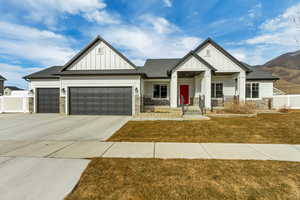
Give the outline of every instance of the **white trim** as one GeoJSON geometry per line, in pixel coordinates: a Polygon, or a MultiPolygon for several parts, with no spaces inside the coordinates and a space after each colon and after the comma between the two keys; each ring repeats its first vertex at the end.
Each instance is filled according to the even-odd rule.
{"type": "Polygon", "coordinates": [[[245,88],[245,96],[246,100],[259,100],[263,99],[261,97],[260,84],[261,86],[260,82],[252,81],[246,81],[245,88]],[[258,85],[258,96],[257,98],[253,98],[252,95],[252,84],[255,84],[257,83],[258,85]],[[251,90],[250,88],[251,92],[250,90],[251,97],[247,97],[247,84],[249,83],[251,84],[250,86],[251,90]]]}
{"type": "MultiPolygon", "coordinates": [[[[152,89],[151,93],[152,93],[151,99],[154,100],[169,100],[169,94],[168,89],[169,89],[167,84],[162,83],[164,84],[158,83],[152,83],[152,89]],[[165,86],[167,87],[167,97],[165,98],[160,98],[162,97],[158,98],[155,98],[154,95],[154,85],[165,86]]],[[[160,95],[161,97],[161,94],[160,95]]]]}

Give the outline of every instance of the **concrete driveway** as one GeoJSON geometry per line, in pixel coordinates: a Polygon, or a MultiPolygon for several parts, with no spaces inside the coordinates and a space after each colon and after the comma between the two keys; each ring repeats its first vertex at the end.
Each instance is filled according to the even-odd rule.
{"type": "Polygon", "coordinates": [[[113,133],[124,125],[131,117],[125,116],[70,116],[55,114],[0,114],[0,140],[43,140],[70,141],[101,140],[105,140],[110,137],[113,133]]]}
{"type": "Polygon", "coordinates": [[[109,145],[109,143],[100,142],[110,137],[113,133],[124,125],[130,118],[126,116],[68,116],[56,114],[0,114],[0,188],[1,200],[17,200],[21,199],[36,200],[42,199],[57,200],[63,199],[67,194],[71,192],[90,160],[82,159],[74,159],[78,156],[75,150],[78,150],[82,153],[80,158],[86,158],[92,155],[96,155],[109,145]],[[55,153],[64,150],[64,155],[55,153]],[[74,150],[68,151],[70,148],[74,150]]]}

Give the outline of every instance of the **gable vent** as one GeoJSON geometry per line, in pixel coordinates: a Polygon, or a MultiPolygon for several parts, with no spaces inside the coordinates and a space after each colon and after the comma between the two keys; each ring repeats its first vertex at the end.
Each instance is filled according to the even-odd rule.
{"type": "Polygon", "coordinates": [[[211,56],[211,53],[209,49],[206,50],[206,55],[204,56],[209,57],[211,56]]]}
{"type": "Polygon", "coordinates": [[[102,55],[104,55],[104,47],[101,47],[97,49],[97,54],[102,55]]]}

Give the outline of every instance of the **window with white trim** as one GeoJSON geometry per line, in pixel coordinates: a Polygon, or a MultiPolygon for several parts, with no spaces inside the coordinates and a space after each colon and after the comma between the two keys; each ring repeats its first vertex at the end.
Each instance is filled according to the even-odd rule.
{"type": "Polygon", "coordinates": [[[211,97],[214,98],[222,98],[223,96],[223,83],[212,83],[211,86],[211,97]]]}
{"type": "Polygon", "coordinates": [[[259,98],[259,83],[253,83],[250,82],[246,83],[246,98],[259,98]]]}
{"type": "Polygon", "coordinates": [[[167,98],[167,85],[162,85],[157,84],[153,85],[153,98],[158,98],[162,99],[167,98]]]}

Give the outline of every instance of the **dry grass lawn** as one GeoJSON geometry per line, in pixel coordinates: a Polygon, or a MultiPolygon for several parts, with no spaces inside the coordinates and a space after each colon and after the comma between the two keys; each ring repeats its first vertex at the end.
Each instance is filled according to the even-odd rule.
{"type": "Polygon", "coordinates": [[[112,136],[108,141],[125,141],[148,142],[154,141],[157,142],[210,142],[237,143],[275,143],[296,144],[300,144],[300,112],[290,112],[292,113],[278,114],[260,114],[256,117],[213,118],[207,121],[130,121],[112,136]]]}
{"type": "Polygon", "coordinates": [[[83,200],[110,199],[126,200],[130,199],[135,200],[175,200],[190,199],[209,200],[214,199],[218,200],[223,199],[256,200],[279,200],[283,199],[296,200],[300,200],[300,163],[269,161],[232,161],[210,160],[171,160],[149,159],[108,159],[98,158],[92,160],[87,169],[81,178],[78,185],[65,200],[83,200]]]}

